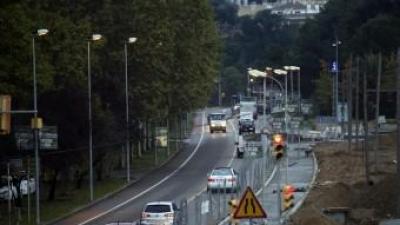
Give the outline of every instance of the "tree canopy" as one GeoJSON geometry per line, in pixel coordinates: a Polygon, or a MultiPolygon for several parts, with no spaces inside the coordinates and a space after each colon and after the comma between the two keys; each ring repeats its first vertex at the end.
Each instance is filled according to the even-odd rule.
{"type": "MultiPolygon", "coordinates": [[[[32,38],[35,42],[39,98],[39,113],[48,125],[58,125],[63,147],[75,147],[81,145],[84,140],[87,120],[87,45],[89,36],[94,33],[102,34],[104,38],[100,42],[91,43],[91,56],[94,118],[95,134],[99,142],[111,140],[121,137],[125,108],[125,76],[124,45],[129,37],[135,36],[139,39],[136,43],[128,45],[128,69],[130,106],[133,120],[161,118],[204,106],[209,98],[219,66],[220,44],[212,10],[207,0],[193,1],[169,0],[145,1],[135,0],[69,1],[38,0],[40,1],[2,1],[0,9],[0,20],[2,24],[0,28],[0,94],[10,94],[13,98],[13,109],[31,109],[32,101],[32,38]],[[38,28],[46,28],[50,31],[46,36],[38,37],[33,34],[38,28]]],[[[23,120],[19,117],[14,117],[13,124],[27,124],[28,120],[23,120]]]]}

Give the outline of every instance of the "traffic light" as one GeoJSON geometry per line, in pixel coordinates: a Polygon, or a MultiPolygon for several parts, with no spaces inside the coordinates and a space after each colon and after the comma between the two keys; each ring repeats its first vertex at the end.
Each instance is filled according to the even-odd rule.
{"type": "Polygon", "coordinates": [[[284,138],[282,134],[274,134],[272,137],[272,141],[273,153],[276,159],[278,160],[283,157],[283,153],[285,146],[285,142],[284,138]]]}
{"type": "Polygon", "coordinates": [[[295,188],[291,185],[288,184],[284,186],[282,190],[283,209],[283,211],[285,211],[293,207],[294,205],[294,196],[295,188]]]}
{"type": "Polygon", "coordinates": [[[10,114],[11,108],[11,96],[9,95],[0,95],[0,111],[3,111],[3,113],[0,113],[0,135],[6,135],[10,134],[11,130],[11,112],[10,114]]]}

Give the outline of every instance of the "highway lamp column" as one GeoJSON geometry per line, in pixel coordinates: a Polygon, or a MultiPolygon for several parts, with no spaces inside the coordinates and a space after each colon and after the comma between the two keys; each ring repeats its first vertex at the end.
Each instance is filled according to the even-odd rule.
{"type": "MultiPolygon", "coordinates": [[[[39,186],[40,178],[40,166],[39,143],[39,131],[35,126],[33,130],[34,134],[34,141],[35,163],[35,181],[36,203],[36,224],[40,224],[40,184],[39,186]]],[[[38,29],[34,34],[33,32],[32,41],[32,48],[33,70],[33,80],[34,114],[34,118],[35,120],[38,116],[37,97],[37,87],[36,64],[35,41],[36,36],[43,36],[47,34],[49,30],[45,29],[38,29]]],[[[28,186],[29,184],[29,179],[28,181],[28,186]]]]}
{"type": "Polygon", "coordinates": [[[263,79],[263,126],[265,129],[266,123],[266,75],[263,79]]]}
{"type": "Polygon", "coordinates": [[[90,196],[90,201],[93,201],[94,197],[93,176],[93,146],[92,117],[92,99],[91,78],[91,69],[90,50],[91,42],[97,41],[101,39],[103,37],[99,34],[93,34],[87,43],[88,57],[88,109],[89,141],[89,176],[90,196]]]}
{"type": "Polygon", "coordinates": [[[130,139],[129,122],[129,103],[128,84],[128,57],[127,48],[128,44],[136,42],[137,38],[133,37],[131,37],[124,43],[125,63],[125,93],[126,113],[126,150],[127,170],[127,182],[130,182],[130,144],[129,137],[130,139]]]}
{"type": "MultiPolygon", "coordinates": [[[[339,96],[338,91],[339,93],[339,78],[338,80],[340,67],[339,60],[339,45],[341,45],[341,40],[340,42],[336,36],[335,38],[335,43],[332,44],[333,47],[335,47],[335,55],[336,67],[334,83],[335,92],[334,95],[335,102],[334,102],[336,110],[335,114],[337,119],[339,116],[338,114],[337,116],[339,109],[338,111],[339,103],[339,99],[338,101],[339,96]]],[[[343,120],[343,111],[341,106],[340,114],[341,112],[340,116],[343,120]]]]}
{"type": "Polygon", "coordinates": [[[298,109],[300,113],[302,112],[301,105],[301,76],[300,67],[298,67],[298,102],[299,106],[298,104],[298,109]]]}

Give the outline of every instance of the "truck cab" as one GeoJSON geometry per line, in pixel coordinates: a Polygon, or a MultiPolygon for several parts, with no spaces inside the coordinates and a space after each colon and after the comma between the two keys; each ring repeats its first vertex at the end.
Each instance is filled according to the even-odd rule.
{"type": "Polygon", "coordinates": [[[244,132],[249,132],[253,133],[255,132],[255,128],[254,119],[252,118],[252,114],[243,114],[239,119],[239,134],[242,134],[244,132]]]}

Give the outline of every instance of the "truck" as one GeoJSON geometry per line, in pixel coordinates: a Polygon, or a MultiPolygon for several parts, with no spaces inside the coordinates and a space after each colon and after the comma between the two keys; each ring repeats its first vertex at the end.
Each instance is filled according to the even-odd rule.
{"type": "Polygon", "coordinates": [[[252,115],[254,120],[258,119],[257,118],[258,113],[257,110],[257,103],[256,98],[252,97],[244,97],[242,96],[240,100],[240,114],[249,113],[252,115]]]}

